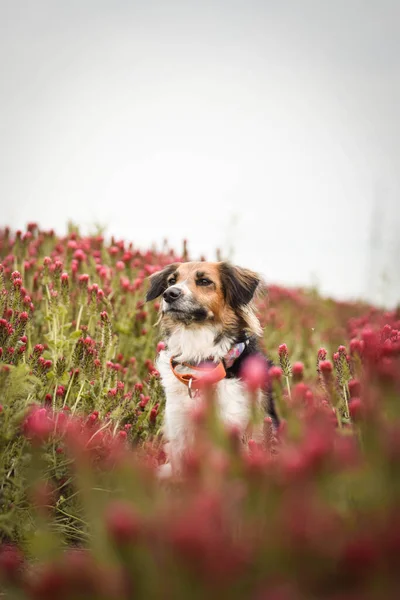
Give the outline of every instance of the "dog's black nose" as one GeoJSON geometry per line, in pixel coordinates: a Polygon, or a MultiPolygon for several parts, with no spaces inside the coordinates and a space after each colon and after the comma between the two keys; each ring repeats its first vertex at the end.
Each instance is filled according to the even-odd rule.
{"type": "Polygon", "coordinates": [[[182,294],[182,290],[180,288],[176,287],[170,287],[164,292],[163,297],[167,303],[171,303],[178,299],[182,294]]]}

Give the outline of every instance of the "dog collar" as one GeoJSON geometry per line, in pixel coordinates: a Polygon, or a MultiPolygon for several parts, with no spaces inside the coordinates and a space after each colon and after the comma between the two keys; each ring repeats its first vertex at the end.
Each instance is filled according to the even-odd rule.
{"type": "Polygon", "coordinates": [[[176,378],[188,387],[189,396],[192,397],[192,390],[198,390],[201,385],[201,380],[206,376],[210,378],[214,384],[222,380],[226,377],[226,369],[231,367],[235,361],[242,354],[248,343],[248,339],[246,341],[235,344],[224,357],[224,358],[215,365],[210,368],[205,365],[203,366],[192,365],[185,362],[180,363],[173,357],[171,357],[170,362],[171,370],[176,378]],[[203,376],[190,373],[179,373],[176,368],[179,364],[198,372],[203,373],[203,376]]]}
{"type": "Polygon", "coordinates": [[[192,390],[198,390],[201,385],[202,380],[205,376],[209,376],[214,384],[222,380],[226,377],[226,372],[222,361],[220,361],[214,366],[210,368],[206,366],[194,366],[184,362],[180,363],[174,360],[174,357],[171,357],[170,362],[171,370],[177,379],[188,387],[189,396],[192,397],[192,390]],[[193,370],[199,372],[203,372],[203,377],[192,373],[180,373],[175,369],[179,364],[188,367],[193,370]]]}

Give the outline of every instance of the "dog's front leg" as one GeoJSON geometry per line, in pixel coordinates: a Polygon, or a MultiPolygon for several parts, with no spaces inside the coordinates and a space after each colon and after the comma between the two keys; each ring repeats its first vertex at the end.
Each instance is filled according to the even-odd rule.
{"type": "Polygon", "coordinates": [[[184,455],[189,446],[190,435],[189,437],[190,424],[184,407],[180,398],[175,398],[171,399],[167,398],[164,419],[163,431],[166,442],[164,448],[167,460],[160,470],[160,476],[164,478],[170,475],[179,475],[182,470],[182,464],[184,455]]]}
{"type": "Polygon", "coordinates": [[[172,440],[165,443],[164,447],[164,451],[166,455],[166,462],[159,467],[158,474],[161,479],[165,479],[170,477],[174,475],[180,475],[182,471],[182,466],[184,454],[185,450],[179,440],[172,440]]]}

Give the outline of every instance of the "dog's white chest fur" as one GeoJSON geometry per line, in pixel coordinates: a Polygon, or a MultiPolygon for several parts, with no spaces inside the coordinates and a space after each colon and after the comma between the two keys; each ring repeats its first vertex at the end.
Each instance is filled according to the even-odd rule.
{"type": "MultiPolygon", "coordinates": [[[[203,328],[199,331],[191,331],[183,327],[175,332],[168,341],[168,350],[160,352],[157,362],[157,367],[160,373],[166,396],[166,404],[164,422],[164,434],[168,442],[168,448],[167,452],[171,463],[179,463],[182,454],[191,444],[193,440],[193,426],[190,413],[199,401],[199,394],[190,399],[187,386],[177,379],[171,369],[170,359],[173,355],[180,362],[205,360],[211,356],[221,359],[231,347],[232,341],[226,339],[215,345],[216,332],[214,327],[203,328]]],[[[242,381],[236,378],[222,380],[217,383],[215,389],[217,410],[221,419],[226,425],[234,426],[244,433],[249,423],[250,415],[250,398],[242,381]]]]}

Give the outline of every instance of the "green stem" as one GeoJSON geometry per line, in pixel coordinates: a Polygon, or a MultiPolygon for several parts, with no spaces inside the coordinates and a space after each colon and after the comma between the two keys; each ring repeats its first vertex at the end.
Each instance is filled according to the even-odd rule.
{"type": "Polygon", "coordinates": [[[66,404],[70,391],[70,390],[72,386],[73,380],[75,376],[75,372],[74,370],[70,379],[70,381],[68,385],[67,391],[64,399],[63,408],[65,408],[66,404]]]}
{"type": "Polygon", "coordinates": [[[61,335],[64,339],[64,331],[65,321],[66,311],[64,311],[62,312],[61,327],[61,335]]]}
{"type": "Polygon", "coordinates": [[[108,422],[96,431],[91,437],[88,441],[86,445],[87,447],[88,445],[98,433],[107,428],[111,423],[111,421],[108,421],[108,422]]]}
{"type": "Polygon", "coordinates": [[[345,417],[348,418],[350,417],[349,406],[348,402],[347,395],[346,385],[344,383],[343,387],[343,391],[345,403],[345,417]]]}
{"type": "Polygon", "coordinates": [[[53,394],[53,398],[52,405],[53,411],[55,411],[56,405],[56,395],[58,384],[58,380],[56,380],[53,394]]]}
{"type": "Polygon", "coordinates": [[[83,381],[81,385],[80,389],[78,393],[77,398],[74,405],[71,410],[71,414],[73,415],[76,409],[80,399],[83,390],[84,384],[85,386],[85,381],[83,381]]]}
{"type": "Polygon", "coordinates": [[[78,521],[84,525],[88,524],[85,521],[81,519],[76,515],[71,515],[58,507],[56,508],[57,512],[58,512],[69,518],[73,520],[78,521]]]}
{"type": "MultiPolygon", "coordinates": [[[[55,313],[51,309],[52,321],[52,327],[51,336],[53,339],[54,344],[53,359],[54,363],[56,360],[56,356],[57,352],[56,348],[57,338],[57,317],[55,313]]],[[[45,287],[46,289],[47,301],[46,305],[46,309],[47,317],[49,313],[48,309],[48,306],[51,307],[51,296],[48,284],[47,283],[45,287]]]]}
{"type": "Polygon", "coordinates": [[[91,315],[89,316],[88,329],[88,333],[91,335],[93,335],[91,329],[92,319],[93,315],[91,315]]]}
{"type": "Polygon", "coordinates": [[[289,400],[291,400],[291,391],[289,377],[287,376],[285,376],[286,380],[287,387],[289,400]]]}
{"type": "Polygon", "coordinates": [[[335,410],[338,423],[339,429],[342,429],[342,423],[341,416],[339,408],[336,408],[335,410]]]}
{"type": "Polygon", "coordinates": [[[51,302],[51,297],[48,285],[47,283],[45,287],[46,289],[46,294],[49,302],[51,302]]]}
{"type": "Polygon", "coordinates": [[[57,316],[58,315],[54,314],[53,319],[53,337],[55,350],[55,354],[57,352],[56,348],[57,342],[57,335],[58,321],[57,316]]]}
{"type": "Polygon", "coordinates": [[[113,436],[115,436],[118,428],[119,426],[120,421],[118,420],[117,419],[113,432],[113,436]]]}
{"type": "Polygon", "coordinates": [[[80,326],[81,317],[82,317],[83,308],[83,304],[81,304],[80,307],[77,320],[76,327],[76,331],[78,331],[80,326]]]}

